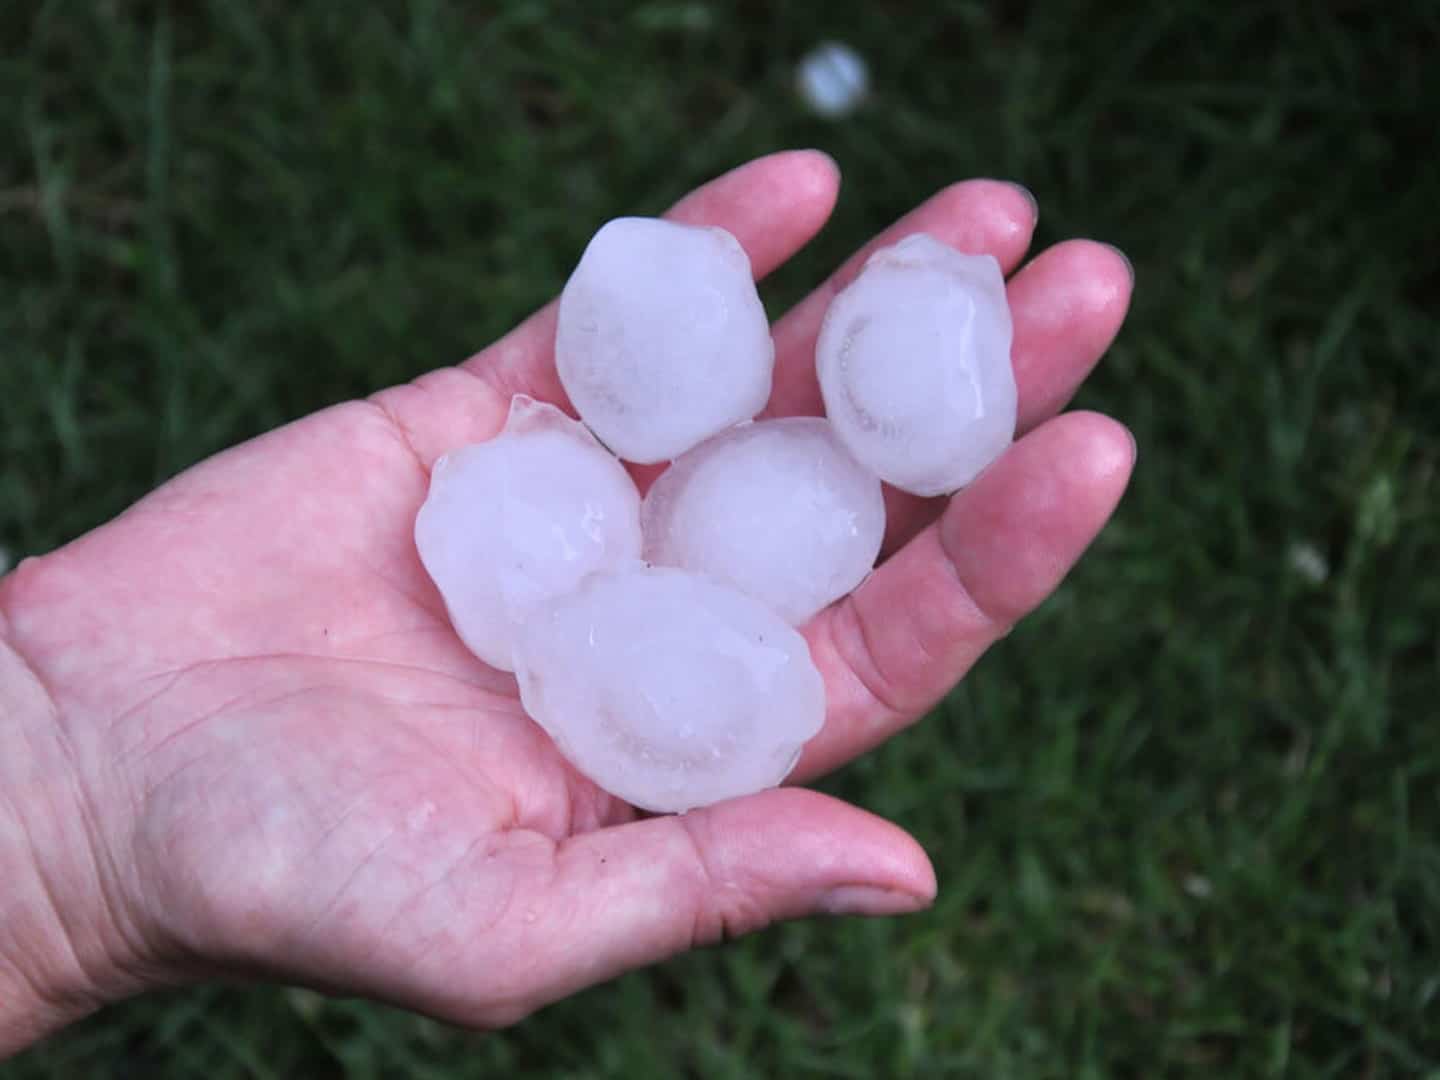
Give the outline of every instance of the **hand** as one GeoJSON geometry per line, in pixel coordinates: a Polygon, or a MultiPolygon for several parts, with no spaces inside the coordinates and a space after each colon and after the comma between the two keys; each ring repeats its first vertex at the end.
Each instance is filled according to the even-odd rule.
{"type": "MultiPolygon", "coordinates": [[[[574,772],[519,707],[513,678],[483,667],[458,642],[413,549],[412,526],[434,459],[449,448],[495,435],[514,392],[564,403],[552,362],[553,304],[467,363],[311,416],[219,455],[164,485],[113,522],[0,580],[0,698],[23,731],[0,767],[0,867],[13,885],[0,930],[0,1049],[12,1048],[104,1000],[156,984],[213,974],[259,976],[382,998],[465,1025],[501,1026],[580,988],[688,948],[811,912],[887,914],[925,907],[936,885],[924,851],[899,828],[822,794],[788,787],[677,816],[643,819],[574,772]]],[[[853,595],[817,616],[805,631],[828,687],[829,718],[793,776],[800,782],[840,765],[901,730],[942,696],[991,644],[1054,588],[1115,507],[1132,469],[1134,443],[1121,425],[1092,413],[1054,417],[1119,330],[1132,286],[1124,257],[1099,243],[1067,242],[1039,255],[1010,280],[1022,438],[972,486],[947,502],[888,492],[888,559],[853,595]]],[[[822,226],[836,198],[838,174],[824,155],[797,151],[756,160],[691,193],[669,213],[675,220],[723,225],[741,239],[758,275],[780,265],[822,226]]],[[[1009,273],[1028,248],[1035,208],[1020,188],[974,180],[945,189],[870,244],[923,229],[965,251],[993,253],[1009,273]]],[[[829,297],[858,271],[863,251],[774,326],[778,362],[770,414],[818,413],[812,346],[829,297]]]]}

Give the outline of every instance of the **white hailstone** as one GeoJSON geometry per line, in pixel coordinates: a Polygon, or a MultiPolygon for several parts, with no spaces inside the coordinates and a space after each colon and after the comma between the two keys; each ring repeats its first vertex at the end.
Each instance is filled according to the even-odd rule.
{"type": "Polygon", "coordinates": [[[594,235],[561,295],[555,350],[559,378],[581,418],[610,449],[626,460],[643,463],[665,462],[725,428],[755,416],[770,395],[774,353],[766,315],[755,288],[749,260],[738,241],[724,229],[688,226],[648,218],[620,218],[607,223],[594,235]]]}
{"type": "Polygon", "coordinates": [[[681,570],[639,566],[596,574],[523,626],[515,654],[522,704],[575,767],[606,791],[639,807],[656,812],[677,812],[776,786],[792,770],[804,743],[821,729],[825,711],[824,686],[803,638],[759,602],[728,587],[681,570]]]}
{"type": "Polygon", "coordinates": [[[1287,553],[1287,561],[1291,570],[1304,580],[1313,585],[1323,584],[1330,575],[1329,561],[1319,547],[1308,541],[1292,543],[1287,553]]]}
{"type": "Polygon", "coordinates": [[[989,255],[964,255],[925,234],[914,234],[870,256],[858,278],[835,298],[826,315],[816,349],[817,370],[827,413],[839,437],[862,464],[896,487],[923,496],[941,495],[965,486],[1012,442],[1016,423],[1017,391],[1011,363],[1012,325],[999,263],[989,255]]]}
{"type": "Polygon", "coordinates": [[[517,394],[502,433],[489,441],[457,449],[435,462],[428,495],[415,521],[415,541],[423,564],[443,596],[454,628],[470,650],[497,669],[512,670],[512,647],[519,623],[543,604],[572,589],[587,574],[634,560],[640,555],[639,494],[625,469],[579,424],[554,407],[517,394]]]}
{"type": "Polygon", "coordinates": [[[651,487],[641,506],[645,560],[701,573],[731,585],[764,603],[796,626],[858,585],[873,567],[885,532],[885,510],[879,479],[858,464],[823,418],[797,417],[744,424],[719,434],[678,458],[651,487]]]}
{"type": "Polygon", "coordinates": [[[819,115],[829,118],[837,118],[851,112],[866,100],[869,84],[868,68],[862,56],[852,48],[842,43],[826,41],[803,57],[797,68],[796,85],[802,100],[819,115]]]}

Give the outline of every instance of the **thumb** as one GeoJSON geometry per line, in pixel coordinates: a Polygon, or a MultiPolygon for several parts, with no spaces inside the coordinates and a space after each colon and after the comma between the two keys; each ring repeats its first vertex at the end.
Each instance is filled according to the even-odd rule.
{"type": "Polygon", "coordinates": [[[573,837],[556,850],[554,875],[546,884],[524,945],[528,978],[515,1017],[584,987],[697,946],[743,935],[778,920],[819,913],[881,915],[911,912],[929,905],[937,889],[933,870],[921,846],[899,827],[833,798],[803,789],[781,788],[681,815],[648,819],[573,837]]]}

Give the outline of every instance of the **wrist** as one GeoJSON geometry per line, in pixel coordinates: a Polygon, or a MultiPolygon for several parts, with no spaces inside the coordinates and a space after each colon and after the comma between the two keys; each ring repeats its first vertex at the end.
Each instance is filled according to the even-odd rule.
{"type": "Polygon", "coordinates": [[[121,921],[117,919],[99,845],[99,823],[94,801],[77,769],[77,754],[56,705],[44,683],[11,640],[4,608],[0,603],[0,719],[5,737],[0,759],[0,1060],[135,988],[121,921]]]}

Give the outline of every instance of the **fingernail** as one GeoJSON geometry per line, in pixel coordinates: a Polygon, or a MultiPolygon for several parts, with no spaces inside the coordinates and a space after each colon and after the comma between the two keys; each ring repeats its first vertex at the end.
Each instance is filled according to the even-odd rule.
{"type": "Polygon", "coordinates": [[[1027,187],[1017,182],[1011,181],[1004,181],[1018,191],[1029,203],[1031,207],[1033,219],[1038,223],[1039,213],[1039,207],[1037,198],[1027,187]]]}
{"type": "Polygon", "coordinates": [[[1128,272],[1131,286],[1133,288],[1136,278],[1134,266],[1131,260],[1124,251],[1114,244],[1104,243],[1104,245],[1114,252],[1124,263],[1128,272]]]}
{"type": "Polygon", "coordinates": [[[926,901],[910,893],[863,885],[849,885],[833,888],[822,895],[817,904],[819,912],[832,915],[885,916],[910,913],[921,909],[927,905],[926,901]]]}
{"type": "Polygon", "coordinates": [[[1126,426],[1125,429],[1130,441],[1132,449],[1132,465],[1138,461],[1138,443],[1134,432],[1126,426]]]}

